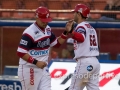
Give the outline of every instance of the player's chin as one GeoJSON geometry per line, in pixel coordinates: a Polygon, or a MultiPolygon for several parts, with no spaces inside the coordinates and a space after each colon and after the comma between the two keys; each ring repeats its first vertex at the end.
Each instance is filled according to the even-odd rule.
{"type": "Polygon", "coordinates": [[[46,28],[47,24],[42,26],[44,27],[42,28],[46,28]]]}
{"type": "Polygon", "coordinates": [[[76,22],[78,21],[77,18],[74,18],[74,22],[78,23],[76,22]]]}

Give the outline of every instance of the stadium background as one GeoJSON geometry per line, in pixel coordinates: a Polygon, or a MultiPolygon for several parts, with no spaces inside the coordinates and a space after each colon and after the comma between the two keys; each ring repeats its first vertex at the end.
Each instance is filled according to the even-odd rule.
{"type": "MultiPolygon", "coordinates": [[[[0,45],[0,75],[2,75],[4,71],[4,67],[7,65],[12,66],[17,66],[19,58],[18,57],[16,54],[17,47],[22,34],[23,30],[33,22],[34,22],[34,12],[37,7],[41,6],[45,6],[49,8],[54,22],[49,23],[51,25],[53,33],[54,32],[58,37],[64,30],[64,26],[66,21],[73,18],[73,14],[69,11],[74,8],[75,5],[79,3],[83,3],[89,5],[91,9],[90,19],[89,17],[88,20],[91,24],[96,30],[98,35],[98,39],[100,47],[100,53],[105,53],[107,56],[108,57],[104,59],[115,61],[114,62],[117,60],[120,60],[118,56],[119,56],[120,50],[120,21],[119,23],[120,17],[120,10],[116,11],[108,11],[104,10],[104,8],[106,5],[106,0],[25,0],[21,3],[23,4],[18,3],[19,0],[0,0],[0,45]],[[101,16],[103,13],[107,13],[109,15],[114,14],[112,13],[116,14],[116,19],[111,21],[103,20],[99,20],[101,16]],[[66,6],[65,2],[69,4],[70,5],[66,6]],[[59,23],[58,24],[54,23],[55,22],[59,23]]],[[[65,48],[66,44],[64,44],[58,49],[54,49],[55,51],[59,52],[62,50],[61,49],[65,48]]]]}

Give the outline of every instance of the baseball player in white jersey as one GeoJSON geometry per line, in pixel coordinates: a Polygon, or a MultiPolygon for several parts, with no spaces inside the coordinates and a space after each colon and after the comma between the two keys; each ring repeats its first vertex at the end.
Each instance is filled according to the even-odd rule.
{"type": "Polygon", "coordinates": [[[48,24],[48,22],[52,21],[51,16],[50,18],[50,13],[48,9],[44,7],[40,7],[38,8],[37,8],[35,13],[36,17],[36,22],[35,22],[27,28],[25,30],[22,35],[20,42],[20,43],[17,50],[17,54],[20,58],[19,62],[18,75],[19,79],[21,82],[22,86],[22,90],[51,90],[51,81],[50,74],[49,74],[47,66],[48,62],[49,53],[50,47],[55,46],[53,47],[58,47],[62,44],[63,44],[66,38],[67,38],[67,34],[68,34],[71,28],[69,27],[72,26],[73,22],[72,20],[67,23],[65,27],[65,30],[57,39],[51,30],[50,26],[46,25],[48,24]]]}
{"type": "Polygon", "coordinates": [[[99,51],[98,46],[97,35],[95,30],[89,23],[85,21],[89,16],[90,10],[86,5],[82,4],[77,4],[72,12],[74,12],[74,20],[77,24],[76,28],[75,29],[72,33],[74,41],[74,51],[75,55],[74,59],[78,62],[77,63],[74,74],[73,73],[71,84],[69,88],[69,90],[83,90],[83,89],[86,85],[87,90],[99,90],[99,78],[100,64],[96,56],[99,56],[99,51]]]}

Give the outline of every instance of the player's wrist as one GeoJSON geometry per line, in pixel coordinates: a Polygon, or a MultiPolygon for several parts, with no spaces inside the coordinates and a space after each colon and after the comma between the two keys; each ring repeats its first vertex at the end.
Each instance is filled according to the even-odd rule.
{"type": "Polygon", "coordinates": [[[61,34],[68,35],[68,33],[69,32],[65,31],[61,34]]]}
{"type": "Polygon", "coordinates": [[[61,36],[62,39],[67,39],[67,35],[66,35],[62,33],[61,36]]]}
{"type": "Polygon", "coordinates": [[[30,56],[27,61],[27,62],[31,63],[35,65],[37,64],[38,60],[37,60],[30,56]]]}
{"type": "Polygon", "coordinates": [[[35,64],[36,65],[38,61],[39,60],[34,59],[33,64],[35,64]]]}

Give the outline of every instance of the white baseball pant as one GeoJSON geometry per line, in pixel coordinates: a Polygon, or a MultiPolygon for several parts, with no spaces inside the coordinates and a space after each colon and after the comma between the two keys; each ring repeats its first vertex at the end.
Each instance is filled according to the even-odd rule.
{"type": "Polygon", "coordinates": [[[50,75],[48,71],[48,68],[46,67],[43,69],[38,68],[37,66],[23,65],[19,65],[18,72],[18,76],[22,86],[22,90],[51,90],[51,79],[50,75]]]}
{"type": "Polygon", "coordinates": [[[83,90],[86,85],[87,90],[99,90],[99,76],[100,68],[100,64],[97,58],[95,57],[86,57],[78,59],[74,74],[73,73],[71,84],[69,88],[69,90],[83,90]]]}

